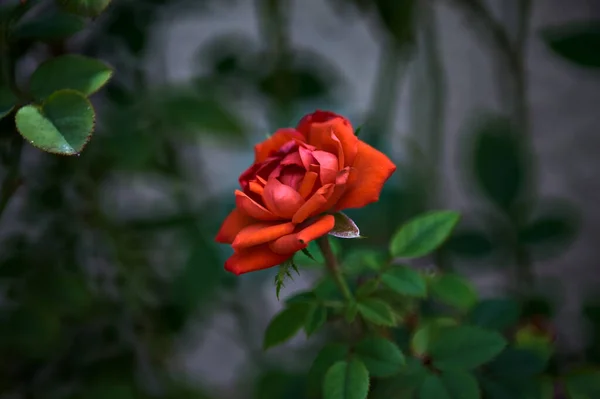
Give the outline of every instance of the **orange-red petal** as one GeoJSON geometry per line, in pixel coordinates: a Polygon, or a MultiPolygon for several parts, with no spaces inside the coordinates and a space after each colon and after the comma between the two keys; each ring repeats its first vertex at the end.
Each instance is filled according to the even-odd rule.
{"type": "Polygon", "coordinates": [[[293,232],[295,228],[294,224],[290,222],[277,224],[271,223],[256,223],[243,228],[236,236],[231,246],[236,250],[237,250],[266,243],[277,239],[285,235],[293,232]]]}
{"type": "Polygon", "coordinates": [[[378,200],[384,184],[395,171],[396,167],[387,156],[364,142],[360,141],[358,144],[358,152],[353,167],[353,177],[354,183],[349,185],[341,199],[337,203],[333,209],[340,210],[350,208],[359,208],[378,200]]]}
{"type": "Polygon", "coordinates": [[[315,184],[318,177],[318,173],[309,171],[307,172],[306,172],[298,191],[301,196],[306,199],[310,194],[313,190],[315,184]]]}
{"type": "Polygon", "coordinates": [[[242,191],[236,189],[235,193],[236,199],[236,206],[240,209],[245,213],[251,217],[258,220],[269,221],[280,220],[281,218],[270,211],[261,205],[256,202],[242,191]]]}
{"type": "Polygon", "coordinates": [[[304,198],[295,190],[293,188],[282,183],[277,178],[272,178],[268,180],[263,193],[263,199],[266,206],[272,213],[283,218],[290,219],[305,202],[304,198]]]}
{"type": "Polygon", "coordinates": [[[282,255],[274,253],[269,247],[267,243],[262,245],[251,247],[244,250],[236,251],[225,263],[225,269],[230,272],[238,275],[254,271],[265,269],[279,265],[289,259],[292,255],[282,255]]]}
{"type": "Polygon", "coordinates": [[[234,240],[237,234],[244,228],[255,221],[245,213],[240,210],[239,208],[235,208],[226,218],[221,226],[220,230],[214,240],[219,243],[224,243],[231,244],[234,240]]]}
{"type": "Polygon", "coordinates": [[[297,212],[293,215],[292,220],[293,223],[298,224],[303,222],[310,217],[315,215],[327,202],[334,190],[334,184],[327,184],[318,189],[305,203],[304,205],[299,208],[297,212]]]}
{"type": "Polygon", "coordinates": [[[271,137],[255,146],[255,163],[263,162],[271,155],[282,147],[286,143],[295,139],[301,141],[305,141],[304,136],[296,130],[291,128],[278,129],[271,137]]]}
{"type": "Polygon", "coordinates": [[[309,144],[313,145],[319,149],[328,151],[336,154],[340,142],[344,155],[344,166],[352,165],[358,150],[357,146],[359,141],[349,120],[339,115],[330,112],[316,111],[315,113],[305,116],[297,126],[297,130],[306,136],[309,144]],[[331,132],[339,140],[338,144],[331,136],[331,132]]]}
{"type": "Polygon", "coordinates": [[[270,248],[274,253],[282,255],[292,254],[304,248],[306,248],[309,242],[326,234],[333,229],[335,222],[335,218],[331,215],[324,215],[317,219],[313,222],[296,233],[286,235],[270,243],[270,248]]]}
{"type": "Polygon", "coordinates": [[[306,227],[296,234],[298,240],[302,243],[307,244],[311,241],[324,235],[330,232],[334,227],[335,223],[335,219],[333,215],[324,215],[319,218],[313,223],[306,227]]]}

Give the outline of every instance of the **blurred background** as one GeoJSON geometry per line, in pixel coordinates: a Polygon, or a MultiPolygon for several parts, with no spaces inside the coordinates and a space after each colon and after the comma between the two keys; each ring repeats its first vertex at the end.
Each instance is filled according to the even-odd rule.
{"type": "MultiPolygon", "coordinates": [[[[232,249],[213,243],[218,227],[233,207],[237,176],[253,162],[253,145],[279,127],[294,126],[305,113],[324,108],[347,116],[361,131],[361,138],[389,155],[399,165],[378,203],[350,213],[369,240],[337,243],[341,256],[351,264],[351,246],[386,250],[390,236],[404,220],[430,209],[457,209],[464,215],[458,230],[440,252],[419,264],[470,275],[483,296],[514,295],[527,303],[531,314],[552,318],[563,362],[600,359],[600,305],[597,301],[600,218],[598,107],[600,100],[600,2],[585,0],[176,0],[114,0],[105,12],[69,39],[41,43],[23,36],[17,71],[22,83],[46,57],[72,51],[103,59],[115,67],[114,80],[93,98],[98,111],[97,132],[80,157],[60,157],[42,152],[21,141],[5,118],[0,124],[0,160],[3,166],[0,200],[0,398],[99,398],[246,399],[305,398],[306,373],[324,337],[294,339],[290,344],[262,352],[263,329],[281,306],[274,295],[274,269],[237,277],[225,273],[222,266],[232,249]]],[[[282,290],[282,297],[311,285],[322,273],[319,266],[303,258],[301,273],[282,290]]],[[[51,4],[28,18],[59,18],[51,4]]]]}

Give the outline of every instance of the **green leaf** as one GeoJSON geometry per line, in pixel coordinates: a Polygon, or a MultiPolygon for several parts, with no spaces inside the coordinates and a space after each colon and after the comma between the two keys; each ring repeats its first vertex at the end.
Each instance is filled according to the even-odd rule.
{"type": "Polygon", "coordinates": [[[327,310],[324,306],[317,304],[312,304],[309,311],[304,325],[304,329],[306,333],[307,337],[311,335],[322,327],[326,323],[327,317],[327,310]]]}
{"type": "Polygon", "coordinates": [[[472,310],[469,316],[469,319],[471,324],[486,328],[500,330],[505,330],[517,324],[521,314],[520,304],[513,299],[497,298],[495,299],[485,299],[478,303],[472,310]]]}
{"type": "Polygon", "coordinates": [[[53,41],[67,38],[84,29],[85,25],[85,21],[80,17],[70,14],[62,12],[54,13],[42,13],[32,20],[20,23],[15,27],[12,33],[12,37],[23,39],[35,39],[43,41],[53,41]]]}
{"type": "Polygon", "coordinates": [[[459,370],[446,370],[439,375],[429,374],[424,380],[420,390],[419,399],[480,399],[481,395],[477,381],[471,373],[459,370]]]}
{"type": "Polygon", "coordinates": [[[333,214],[335,219],[335,223],[333,229],[327,234],[340,238],[361,238],[360,231],[358,227],[353,220],[343,213],[342,212],[338,212],[333,214]]]}
{"type": "Polygon", "coordinates": [[[381,337],[368,337],[359,342],[354,348],[354,353],[360,358],[367,368],[371,376],[378,377],[385,377],[393,375],[399,372],[401,367],[405,365],[405,358],[401,350],[393,343],[388,340],[381,337]]]}
{"type": "Polygon", "coordinates": [[[420,257],[430,253],[440,246],[449,236],[455,226],[458,222],[460,216],[457,212],[451,211],[434,211],[418,216],[412,219],[405,224],[396,232],[391,241],[390,247],[390,251],[393,257],[412,258],[420,257]]]}
{"type": "Polygon", "coordinates": [[[308,374],[308,385],[309,397],[319,396],[322,391],[322,381],[327,371],[333,364],[346,358],[349,352],[349,348],[345,344],[333,343],[327,345],[322,348],[313,362],[308,374]]]}
{"type": "Polygon", "coordinates": [[[9,88],[0,86],[0,119],[4,118],[7,115],[11,112],[16,105],[18,100],[9,88]]]}
{"type": "Polygon", "coordinates": [[[522,379],[531,378],[542,373],[545,369],[547,365],[548,359],[538,355],[537,353],[531,350],[512,347],[508,347],[486,366],[488,373],[499,379],[511,378],[514,379],[520,378],[522,379]]]}
{"type": "Polygon", "coordinates": [[[400,267],[395,267],[381,275],[381,282],[393,291],[399,294],[413,297],[424,298],[427,294],[427,290],[426,281],[420,273],[406,266],[398,266],[400,267]]]}
{"type": "MultiPolygon", "coordinates": [[[[248,124],[245,122],[224,103],[219,102],[216,98],[205,98],[193,93],[156,93],[154,100],[158,109],[154,112],[159,114],[162,119],[165,123],[173,128],[185,131],[208,133],[214,134],[219,138],[235,137],[239,139],[243,139],[243,135],[248,129],[248,124]]],[[[243,141],[235,140],[239,144],[243,144],[243,141]]]]}
{"type": "Polygon", "coordinates": [[[295,336],[305,323],[310,306],[306,304],[295,304],[287,307],[277,314],[271,321],[266,330],[263,343],[263,348],[266,349],[283,343],[295,336]]]}
{"type": "Polygon", "coordinates": [[[526,165],[527,159],[522,147],[520,139],[511,122],[508,118],[499,116],[489,116],[479,122],[475,127],[475,136],[471,169],[477,184],[484,195],[501,209],[508,210],[518,198],[525,186],[526,176],[526,165]]]}
{"type": "Polygon", "coordinates": [[[533,218],[524,226],[520,228],[519,235],[519,242],[528,247],[529,250],[536,259],[545,258],[556,256],[561,252],[563,252],[573,243],[576,238],[580,222],[578,213],[571,204],[560,201],[546,201],[540,205],[544,208],[537,211],[533,218]]]}
{"type": "Polygon", "coordinates": [[[94,109],[89,101],[80,93],[70,90],[60,90],[50,96],[41,107],[30,105],[21,108],[17,113],[15,118],[17,128],[22,136],[32,145],[42,150],[52,153],[64,155],[74,155],[81,152],[89,140],[93,132],[95,119],[94,109]]]}
{"type": "Polygon", "coordinates": [[[358,305],[356,301],[350,301],[345,309],[344,313],[344,317],[347,323],[352,323],[355,319],[358,312],[358,305]]]}
{"type": "Polygon", "coordinates": [[[63,9],[68,12],[85,17],[96,17],[100,15],[106,8],[110,4],[111,0],[56,0],[57,4],[63,9]]]}
{"type": "Polygon", "coordinates": [[[325,376],[323,384],[323,399],[367,399],[369,388],[369,374],[367,369],[361,361],[356,359],[348,361],[341,361],[336,363],[330,367],[325,376]]]}
{"type": "Polygon", "coordinates": [[[494,359],[506,346],[507,342],[499,333],[472,326],[458,326],[446,328],[440,338],[431,344],[429,353],[433,360],[433,364],[438,368],[442,370],[455,369],[470,370],[494,359]]]}
{"type": "Polygon", "coordinates": [[[315,295],[313,291],[301,291],[285,299],[285,304],[288,305],[299,303],[313,303],[317,301],[316,295],[315,295]]]}
{"type": "Polygon", "coordinates": [[[565,383],[566,389],[569,395],[569,399],[595,399],[600,397],[600,371],[596,369],[584,369],[569,373],[565,378],[565,383]]]}
{"type": "Polygon", "coordinates": [[[87,96],[91,95],[97,91],[108,82],[114,72],[109,66],[99,60],[79,55],[70,54],[52,58],[41,64],[33,73],[30,80],[30,90],[32,95],[38,100],[42,100],[58,90],[65,89],[70,89],[75,90],[87,96]]]}
{"type": "Polygon", "coordinates": [[[477,399],[481,398],[481,395],[478,383],[476,379],[471,373],[460,370],[446,370],[441,375],[441,380],[451,399],[477,399]]]}
{"type": "Polygon", "coordinates": [[[477,302],[478,296],[476,291],[469,281],[457,275],[449,274],[443,274],[434,277],[431,281],[430,288],[430,293],[433,298],[445,304],[462,311],[467,311],[473,307],[477,302]]]}
{"type": "Polygon", "coordinates": [[[343,260],[342,267],[343,272],[348,275],[354,276],[369,272],[378,271],[382,269],[387,264],[387,253],[384,252],[366,249],[358,249],[349,252],[343,260]]]}
{"type": "Polygon", "coordinates": [[[440,377],[436,375],[430,374],[425,379],[419,391],[419,399],[452,399],[445,387],[443,382],[440,377]]]}
{"type": "Polygon", "coordinates": [[[569,61],[581,67],[596,68],[600,68],[600,22],[596,21],[575,21],[543,29],[541,33],[543,39],[546,43],[556,54],[569,61]]]}
{"type": "Polygon", "coordinates": [[[412,337],[410,343],[410,345],[412,352],[419,356],[423,356],[427,354],[432,343],[436,341],[446,328],[457,325],[456,320],[448,318],[434,318],[436,319],[427,320],[421,324],[412,337]]]}
{"type": "Polygon", "coordinates": [[[395,320],[392,308],[385,302],[378,299],[368,298],[360,301],[358,304],[358,312],[368,321],[376,325],[389,326],[395,325],[395,320]]]}
{"type": "Polygon", "coordinates": [[[487,234],[482,231],[465,229],[465,230],[458,231],[450,237],[446,246],[449,251],[458,256],[468,259],[479,259],[490,255],[493,250],[493,245],[487,234]]]}

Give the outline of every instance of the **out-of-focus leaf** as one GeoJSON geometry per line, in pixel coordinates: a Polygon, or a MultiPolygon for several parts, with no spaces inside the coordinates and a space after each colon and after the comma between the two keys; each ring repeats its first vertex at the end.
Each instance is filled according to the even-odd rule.
{"type": "Polygon", "coordinates": [[[390,252],[394,257],[409,258],[421,257],[430,253],[440,246],[448,237],[458,222],[460,216],[457,212],[451,211],[436,211],[417,216],[401,226],[393,237],[390,244],[390,252]]]}
{"type": "Polygon", "coordinates": [[[343,272],[348,275],[359,275],[366,272],[372,272],[380,270],[387,262],[387,256],[386,252],[366,249],[359,249],[351,252],[343,258],[342,266],[343,272]]]}
{"type": "Polygon", "coordinates": [[[102,13],[106,8],[110,4],[111,0],[55,0],[65,11],[79,15],[85,17],[96,17],[102,13]]]}
{"type": "Polygon", "coordinates": [[[397,267],[394,267],[380,276],[383,284],[393,291],[399,294],[414,297],[424,298],[427,293],[427,286],[425,280],[421,274],[407,266],[401,266],[397,267]]]}
{"type": "Polygon", "coordinates": [[[279,101],[288,102],[294,100],[303,100],[325,96],[329,90],[329,85],[323,80],[313,70],[297,68],[299,69],[293,69],[277,70],[263,79],[259,84],[261,92],[266,95],[279,101]]]}
{"type": "Polygon", "coordinates": [[[526,245],[536,258],[547,258],[552,256],[556,256],[559,252],[566,250],[575,239],[577,235],[579,224],[579,218],[575,209],[568,204],[564,203],[546,201],[540,210],[534,214],[532,219],[524,226],[519,230],[519,241],[524,245],[526,245]]]}
{"type": "Polygon", "coordinates": [[[472,284],[466,279],[454,274],[442,274],[432,278],[430,285],[430,295],[435,299],[445,304],[462,311],[469,311],[477,302],[478,296],[476,291],[472,284]]]}
{"type": "Polygon", "coordinates": [[[6,87],[0,86],[0,119],[1,119],[10,113],[16,105],[18,100],[11,90],[6,87]]]}
{"type": "Polygon", "coordinates": [[[497,379],[522,379],[531,378],[542,373],[546,369],[548,359],[538,355],[536,352],[526,349],[508,347],[490,363],[486,367],[486,371],[497,379]]]}
{"type": "Polygon", "coordinates": [[[27,21],[17,24],[12,32],[12,37],[23,39],[37,39],[43,41],[53,41],[67,38],[75,34],[84,29],[85,25],[85,21],[81,17],[63,12],[57,12],[55,13],[44,13],[38,16],[33,20],[27,21]]]}
{"type": "Polygon", "coordinates": [[[249,130],[246,126],[246,124],[241,118],[215,99],[203,98],[193,94],[181,93],[179,94],[168,95],[162,96],[158,95],[155,99],[158,110],[161,114],[163,122],[172,129],[180,129],[197,132],[214,134],[218,137],[229,140],[235,138],[232,143],[243,144],[243,134],[249,130]]]}
{"type": "Polygon", "coordinates": [[[339,361],[330,367],[325,376],[323,384],[323,399],[367,399],[369,388],[369,374],[367,369],[363,363],[357,359],[352,359],[349,361],[339,361]]]}
{"type": "Polygon", "coordinates": [[[483,194],[491,201],[501,208],[506,210],[516,201],[521,194],[527,179],[527,160],[518,134],[508,118],[490,115],[480,119],[474,127],[474,140],[472,149],[470,169],[477,185],[483,194]]]}
{"type": "Polygon", "coordinates": [[[289,305],[281,311],[281,312],[274,316],[266,330],[263,342],[263,348],[266,349],[283,343],[295,336],[297,333],[303,326],[307,318],[308,313],[310,310],[310,305],[303,303],[289,305]]]}
{"type": "Polygon", "coordinates": [[[335,363],[345,359],[349,352],[349,348],[345,345],[337,343],[332,343],[323,347],[318,354],[313,362],[308,375],[308,397],[312,398],[315,397],[320,397],[319,395],[322,391],[322,385],[323,379],[328,369],[335,363]]]}
{"type": "Polygon", "coordinates": [[[600,397],[600,370],[593,368],[588,368],[570,372],[566,377],[565,380],[566,389],[569,395],[570,399],[591,399],[600,397]]]}
{"type": "Polygon", "coordinates": [[[132,2],[115,2],[111,8],[106,25],[106,30],[111,36],[116,37],[136,56],[140,56],[147,45],[149,33],[148,31],[152,21],[153,17],[151,10],[155,10],[155,8],[141,7],[136,3],[132,2]]]}
{"type": "Polygon", "coordinates": [[[464,229],[456,232],[451,236],[445,246],[446,249],[458,256],[469,259],[476,259],[483,258],[490,255],[493,250],[493,245],[487,234],[481,231],[475,230],[468,230],[464,229]]]}
{"type": "Polygon", "coordinates": [[[392,326],[395,324],[395,320],[392,308],[385,302],[381,300],[372,298],[368,298],[360,301],[358,304],[358,311],[364,318],[366,320],[376,325],[387,326],[392,326]]]}
{"type": "Polygon", "coordinates": [[[393,375],[399,372],[401,367],[405,365],[405,357],[401,350],[393,343],[388,340],[381,337],[368,337],[360,341],[355,347],[354,351],[366,366],[370,374],[375,377],[385,377],[393,375]]]}
{"type": "Polygon", "coordinates": [[[111,67],[99,60],[79,55],[70,54],[52,58],[41,64],[33,73],[30,80],[30,91],[39,100],[46,98],[56,91],[64,89],[71,89],[79,92],[87,96],[91,95],[97,91],[108,82],[114,72],[111,67]]]}
{"type": "Polygon", "coordinates": [[[312,304],[304,325],[304,329],[308,337],[320,329],[325,323],[327,319],[327,309],[323,306],[319,304],[312,304]]]}
{"type": "Polygon", "coordinates": [[[305,399],[304,393],[305,389],[305,382],[303,378],[297,375],[290,374],[280,371],[268,371],[260,376],[255,386],[253,397],[255,399],[278,399],[282,398],[291,399],[305,399]]]}
{"type": "Polygon", "coordinates": [[[506,340],[499,333],[472,326],[457,326],[446,328],[439,338],[431,344],[429,353],[433,360],[433,364],[438,368],[444,370],[456,369],[461,370],[470,370],[490,361],[500,354],[507,344],[506,340]]]}
{"type": "Polygon", "coordinates": [[[481,327],[500,330],[505,330],[516,325],[520,318],[521,310],[519,303],[509,298],[496,298],[492,299],[485,299],[478,303],[472,310],[469,316],[469,320],[473,325],[477,325],[481,327]]]}
{"type": "Polygon", "coordinates": [[[575,21],[556,26],[542,29],[541,36],[546,43],[556,54],[569,61],[579,66],[593,68],[600,68],[600,22],[596,21],[575,21]]]}
{"type": "Polygon", "coordinates": [[[404,44],[413,40],[415,35],[414,31],[415,29],[415,11],[417,0],[376,0],[375,3],[380,18],[386,28],[395,40],[400,44],[404,44]]]}
{"type": "Polygon", "coordinates": [[[20,134],[32,145],[42,150],[52,153],[64,155],[75,155],[81,152],[91,137],[94,128],[95,112],[90,102],[81,93],[71,90],[60,90],[50,96],[41,107],[30,105],[21,108],[16,115],[16,124],[20,134]]]}

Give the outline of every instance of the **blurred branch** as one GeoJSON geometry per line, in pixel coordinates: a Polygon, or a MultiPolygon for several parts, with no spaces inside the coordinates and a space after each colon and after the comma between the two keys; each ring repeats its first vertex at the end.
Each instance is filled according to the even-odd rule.
{"type": "Polygon", "coordinates": [[[371,145],[376,148],[381,149],[383,139],[393,127],[395,114],[400,90],[400,86],[408,68],[408,64],[412,54],[412,48],[390,40],[383,43],[380,50],[379,67],[376,77],[376,80],[371,97],[371,108],[368,114],[368,121],[371,121],[365,140],[371,145]]]}

